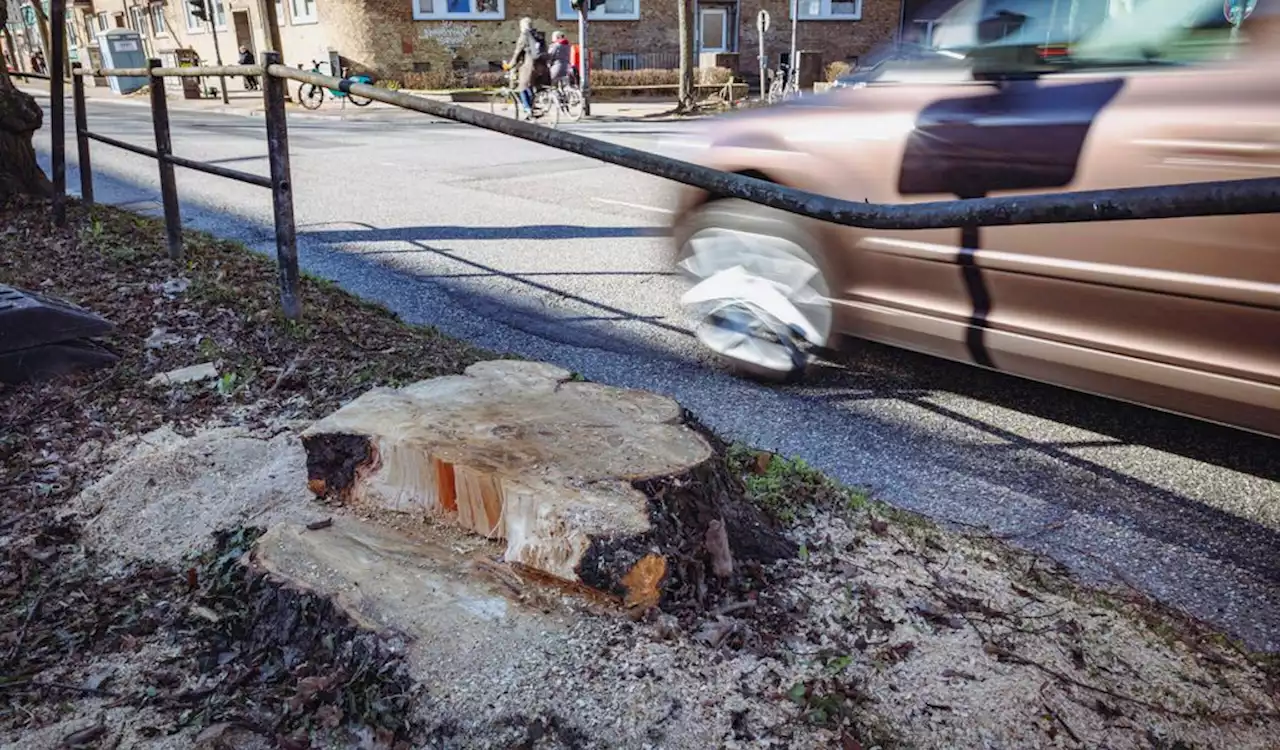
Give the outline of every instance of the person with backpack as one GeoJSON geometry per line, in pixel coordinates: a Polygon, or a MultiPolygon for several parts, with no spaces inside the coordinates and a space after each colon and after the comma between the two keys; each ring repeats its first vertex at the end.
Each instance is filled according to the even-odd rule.
{"type": "Polygon", "coordinates": [[[520,20],[520,34],[511,60],[502,67],[508,70],[516,69],[517,73],[516,88],[519,99],[524,109],[523,119],[531,119],[533,102],[533,89],[536,84],[547,79],[549,74],[546,58],[546,48],[545,37],[534,28],[532,18],[525,17],[520,20]]]}

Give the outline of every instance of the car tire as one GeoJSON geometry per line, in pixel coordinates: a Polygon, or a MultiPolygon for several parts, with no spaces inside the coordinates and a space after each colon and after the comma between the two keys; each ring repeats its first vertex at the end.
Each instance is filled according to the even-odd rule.
{"type": "MultiPolygon", "coordinates": [[[[812,275],[803,294],[811,293],[822,299],[821,305],[807,304],[797,308],[821,335],[819,344],[809,342],[794,348],[780,341],[779,348],[791,354],[789,367],[778,366],[784,361],[780,353],[773,366],[767,367],[716,350],[699,334],[699,339],[725,366],[736,374],[751,379],[777,383],[795,382],[802,378],[812,358],[810,347],[824,348],[833,340],[828,280],[820,261],[820,243],[806,227],[804,218],[738,199],[720,199],[707,203],[690,214],[677,229],[675,263],[693,285],[707,276],[691,271],[688,266],[696,254],[694,240],[704,236],[729,234],[738,235],[748,247],[753,241],[767,243],[771,255],[783,253],[811,268],[812,275]]],[[[743,310],[735,310],[737,315],[751,315],[743,310]]],[[[699,321],[700,326],[709,323],[705,318],[699,321]]]]}

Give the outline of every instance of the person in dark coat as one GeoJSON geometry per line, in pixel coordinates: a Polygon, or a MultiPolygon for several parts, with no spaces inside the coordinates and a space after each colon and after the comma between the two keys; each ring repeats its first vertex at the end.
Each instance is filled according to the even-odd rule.
{"type": "MultiPolygon", "coordinates": [[[[251,65],[255,64],[254,56],[246,46],[241,46],[238,62],[241,65],[251,65]]],[[[246,75],[244,78],[246,89],[251,91],[259,88],[257,76],[246,75]]]]}
{"type": "Polygon", "coordinates": [[[532,19],[526,16],[520,20],[520,35],[511,59],[505,67],[516,70],[516,87],[520,101],[524,108],[524,116],[527,120],[531,115],[533,100],[533,86],[549,77],[544,54],[535,36],[532,19]]]}

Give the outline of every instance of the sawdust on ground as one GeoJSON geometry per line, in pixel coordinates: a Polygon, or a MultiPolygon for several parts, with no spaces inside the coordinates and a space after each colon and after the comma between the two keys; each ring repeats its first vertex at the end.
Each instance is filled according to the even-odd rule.
{"type": "Polygon", "coordinates": [[[469,563],[490,545],[429,524],[400,524],[410,544],[386,541],[387,525],[315,506],[294,463],[305,460],[288,432],[253,437],[242,431],[215,430],[170,443],[160,462],[146,441],[110,475],[85,493],[88,537],[116,553],[177,559],[211,527],[267,518],[300,527],[328,514],[357,529],[351,555],[335,554],[338,537],[306,551],[294,536],[291,567],[276,571],[309,588],[341,599],[361,621],[407,634],[411,672],[429,691],[420,718],[440,747],[511,747],[535,725],[562,747],[821,747],[854,740],[863,746],[1024,748],[1039,747],[1195,747],[1272,748],[1280,730],[1274,683],[1246,657],[1210,634],[1151,617],[1149,606],[1080,588],[1041,559],[1014,553],[993,540],[962,537],[861,508],[816,510],[790,531],[806,550],[802,559],[779,566],[773,587],[751,603],[685,630],[665,616],[646,622],[590,613],[571,600],[535,590],[496,586],[469,563]],[[229,477],[232,466],[243,472],[223,485],[235,501],[213,502],[218,483],[203,485],[175,467],[199,457],[202,472],[229,477]],[[241,490],[274,471],[283,482],[247,494],[241,490]],[[202,508],[175,528],[170,511],[194,504],[202,508]],[[100,532],[131,527],[136,541],[121,543],[115,533],[100,532]]]}

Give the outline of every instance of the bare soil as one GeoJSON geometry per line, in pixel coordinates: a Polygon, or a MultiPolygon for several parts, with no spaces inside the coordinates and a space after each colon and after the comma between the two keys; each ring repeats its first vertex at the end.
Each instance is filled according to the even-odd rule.
{"type": "Polygon", "coordinates": [[[1012,551],[995,538],[946,532],[828,481],[802,464],[712,440],[742,492],[784,524],[800,555],[745,574],[712,599],[672,601],[640,621],[548,590],[496,564],[493,543],[396,514],[355,518],[308,496],[300,430],[375,384],[395,385],[456,372],[489,355],[310,280],[304,284],[305,323],[289,324],[278,315],[273,264],[232,244],[188,234],[186,260],[169,262],[158,223],[112,209],[71,206],[68,231],[49,227],[47,206],[32,203],[0,210],[0,282],[63,297],[107,316],[120,328],[105,344],[122,357],[113,369],[0,390],[0,748],[362,747],[537,748],[634,747],[1275,748],[1280,732],[1280,672],[1271,658],[1245,652],[1228,639],[1133,592],[1085,589],[1044,559],[1012,551]],[[301,529],[275,538],[315,545],[346,533],[351,565],[315,566],[300,556],[290,584],[242,562],[265,527],[301,529]],[[436,588],[419,585],[427,567],[403,568],[411,549],[440,551],[450,561],[437,578],[465,603],[444,618],[436,588]],[[218,377],[189,384],[147,386],[158,373],[211,361],[218,377]],[[378,552],[371,530],[393,528],[410,543],[378,552]],[[432,625],[455,626],[444,639],[432,625]]]}

